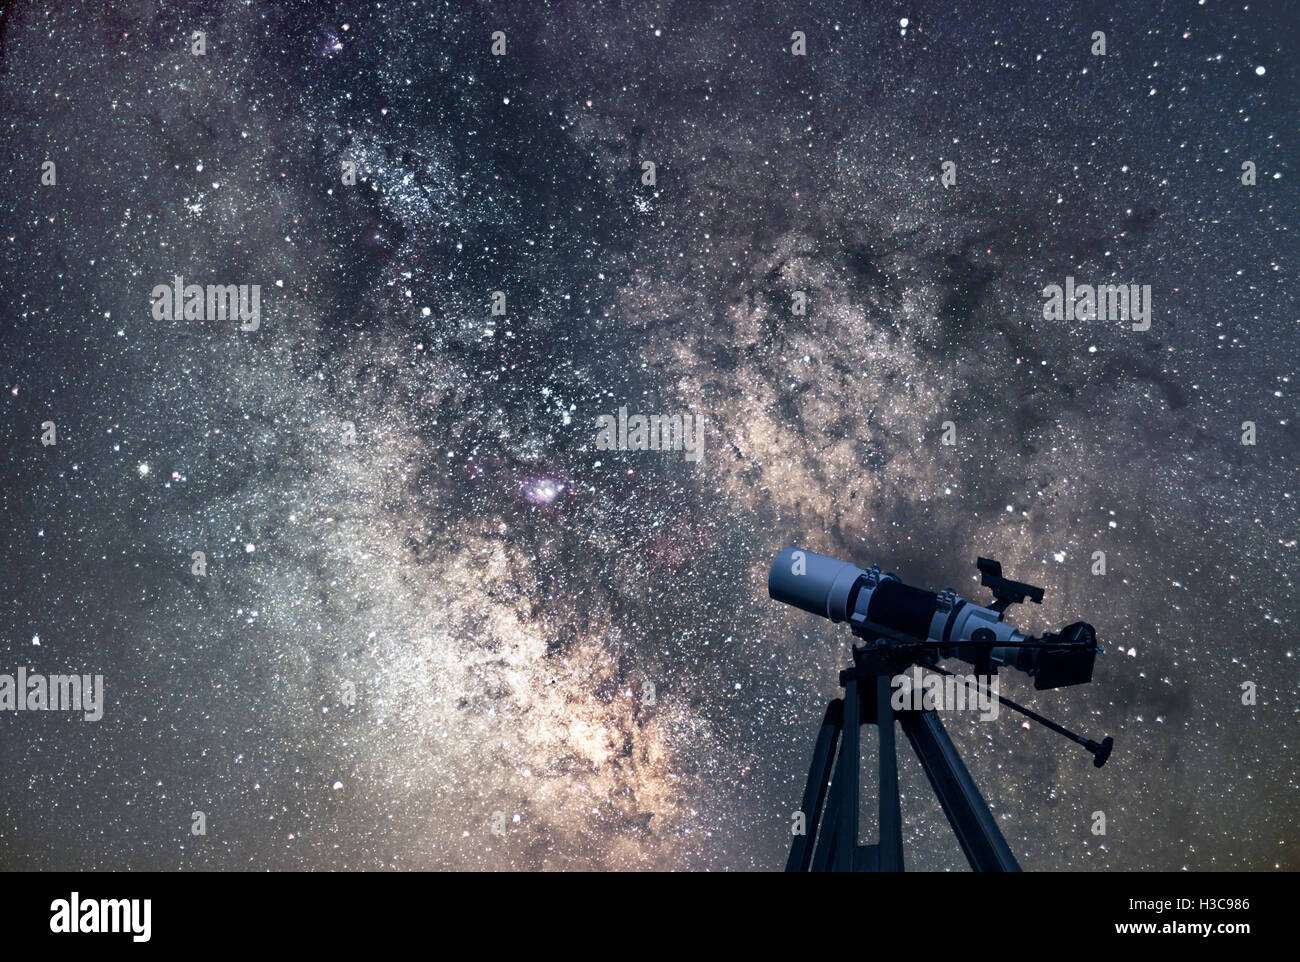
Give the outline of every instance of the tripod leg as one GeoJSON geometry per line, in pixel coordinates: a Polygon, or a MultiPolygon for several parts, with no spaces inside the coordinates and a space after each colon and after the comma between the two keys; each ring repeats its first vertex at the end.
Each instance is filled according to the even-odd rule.
{"type": "Polygon", "coordinates": [[[876,710],[879,741],[879,806],[878,813],[879,835],[877,854],[879,872],[903,872],[903,858],[900,801],[896,749],[895,717],[891,702],[891,678],[885,674],[876,678],[876,710]]]}
{"type": "MultiPolygon", "coordinates": [[[[785,871],[808,871],[812,862],[813,850],[833,769],[832,763],[843,724],[843,700],[835,699],[828,705],[815,747],[801,807],[805,820],[805,834],[794,836],[785,871]]],[[[827,822],[833,827],[835,819],[835,810],[832,806],[827,822]]]]}
{"type": "Polygon", "coordinates": [[[840,791],[837,780],[832,780],[826,804],[824,824],[820,836],[817,840],[810,871],[820,873],[832,871],[836,848],[840,791]]]}
{"type": "Polygon", "coordinates": [[[898,717],[933,787],[968,860],[975,871],[1021,871],[988,807],[934,711],[902,711],[898,717]]]}
{"type": "Polygon", "coordinates": [[[835,848],[832,870],[846,872],[854,871],[854,858],[858,844],[860,734],[861,714],[857,679],[850,677],[844,683],[845,689],[841,748],[834,778],[838,795],[838,805],[835,848]]]}

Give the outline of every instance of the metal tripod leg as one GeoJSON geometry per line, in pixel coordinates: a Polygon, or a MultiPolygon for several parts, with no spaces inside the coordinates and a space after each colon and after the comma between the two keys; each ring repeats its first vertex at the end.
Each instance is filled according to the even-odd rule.
{"type": "Polygon", "coordinates": [[[879,806],[878,811],[879,839],[876,848],[877,861],[875,870],[883,872],[903,872],[903,860],[900,801],[896,749],[895,715],[891,703],[891,678],[885,675],[876,677],[876,716],[879,752],[879,806]]]}
{"type": "Polygon", "coordinates": [[[968,860],[975,871],[1020,871],[1020,867],[1011,852],[987,805],[953,745],[936,713],[932,711],[904,711],[898,713],[898,718],[923,767],[968,860]]]}
{"type": "MultiPolygon", "coordinates": [[[[816,743],[801,808],[805,819],[805,834],[794,836],[785,871],[808,871],[812,863],[814,846],[831,778],[833,761],[843,724],[843,700],[835,699],[828,705],[816,743]]],[[[828,821],[833,825],[833,815],[828,821]]]]}
{"type": "Polygon", "coordinates": [[[838,821],[835,814],[839,811],[839,786],[833,778],[827,798],[825,812],[827,813],[821,835],[817,840],[811,871],[820,873],[832,871],[836,845],[836,833],[838,821]]]}
{"type": "Polygon", "coordinates": [[[896,752],[895,717],[890,702],[890,679],[880,675],[863,696],[856,678],[845,679],[845,698],[830,702],[817,740],[802,803],[806,834],[794,836],[786,871],[903,871],[901,819],[896,752]],[[869,720],[876,725],[879,736],[879,844],[858,846],[859,798],[860,726],[869,720]]]}
{"type": "Polygon", "coordinates": [[[836,835],[832,871],[853,871],[858,842],[858,818],[859,796],[858,792],[861,713],[857,679],[850,677],[845,680],[844,715],[840,753],[834,776],[838,795],[838,812],[834,814],[836,821],[836,835]]]}

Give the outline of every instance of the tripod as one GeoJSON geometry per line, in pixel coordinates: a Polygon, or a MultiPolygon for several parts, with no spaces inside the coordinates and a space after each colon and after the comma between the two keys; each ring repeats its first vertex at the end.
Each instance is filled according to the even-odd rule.
{"type": "MultiPolygon", "coordinates": [[[[801,807],[806,833],[794,837],[785,871],[903,871],[902,829],[896,750],[895,720],[899,723],[917,755],[969,863],[974,871],[1021,871],[988,806],[934,710],[895,710],[891,703],[892,678],[913,663],[950,675],[933,664],[936,659],[925,640],[907,636],[867,621],[856,629],[869,643],[853,649],[853,664],[839,675],[845,696],[830,701],[818,735],[801,807]],[[860,727],[872,723],[878,729],[879,757],[878,843],[871,845],[858,844],[860,727]]],[[[1094,755],[1094,766],[1101,767],[1109,756],[1114,742],[1109,736],[1099,743],[1086,739],[999,695],[1000,702],[1086,747],[1094,755]]],[[[977,664],[987,665],[987,650],[992,634],[972,639],[977,664]]]]}

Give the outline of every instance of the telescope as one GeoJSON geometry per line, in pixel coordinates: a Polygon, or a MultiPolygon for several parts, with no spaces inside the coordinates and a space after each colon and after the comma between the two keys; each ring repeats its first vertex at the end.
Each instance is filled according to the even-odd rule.
{"type": "Polygon", "coordinates": [[[954,657],[977,666],[977,672],[988,675],[978,649],[992,642],[987,653],[992,665],[1018,670],[1033,677],[1038,691],[1090,682],[1097,648],[1094,628],[1085,622],[1076,622],[1054,634],[1050,632],[1035,640],[1002,620],[1008,605],[1029,600],[1041,605],[1044,589],[1003,578],[999,562],[979,557],[977,564],[984,586],[993,589],[994,603],[984,608],[947,590],[937,593],[905,585],[895,574],[882,574],[877,565],[865,570],[823,555],[789,546],[778,555],[769,572],[769,595],[776,600],[837,622],[847,622],[857,634],[868,622],[920,640],[940,658],[954,657]],[[992,632],[992,639],[974,637],[981,629],[992,632]]]}
{"type": "MultiPolygon", "coordinates": [[[[846,695],[829,704],[817,742],[802,805],[802,834],[796,830],[786,870],[903,871],[894,723],[896,719],[913,746],[970,863],[975,871],[1020,871],[1019,866],[933,708],[895,709],[891,699],[891,680],[912,665],[979,686],[1005,668],[1032,677],[1037,691],[1090,683],[1096,656],[1101,653],[1093,626],[1081,620],[1034,638],[1003,619],[1010,605],[1027,601],[1041,605],[1045,589],[1006,578],[998,561],[977,558],[981,584],[994,594],[988,606],[972,602],[950,589],[934,592],[905,584],[897,575],[845,562],[796,547],[787,547],[778,554],[768,574],[769,597],[836,623],[845,623],[865,644],[853,646],[853,665],[839,676],[846,695]],[[875,845],[858,845],[858,801],[859,729],[862,724],[877,725],[880,750],[880,842],[875,845]],[[938,665],[948,657],[973,665],[977,678],[964,679],[938,665]]],[[[1000,703],[1087,748],[1096,768],[1103,766],[1113,750],[1112,737],[1098,742],[1082,737],[997,693],[995,685],[992,694],[1000,703]]]]}

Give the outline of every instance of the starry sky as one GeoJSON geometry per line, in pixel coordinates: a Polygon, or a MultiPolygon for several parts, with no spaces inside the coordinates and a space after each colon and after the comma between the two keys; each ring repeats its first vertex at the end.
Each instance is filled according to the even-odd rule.
{"type": "MultiPolygon", "coordinates": [[[[1045,604],[1012,609],[1011,620],[1033,633],[1086,619],[1106,649],[1089,686],[1037,694],[1025,677],[1003,675],[1003,693],[1117,749],[1105,768],[1047,730],[950,716],[946,724],[1026,870],[1298,870],[1296,591],[1297,10],[1278,3],[570,3],[16,2],[0,12],[0,647],[3,671],[103,673],[107,702],[101,722],[62,712],[0,712],[0,867],[11,869],[780,869],[819,721],[848,657],[849,632],[767,598],[766,571],[777,550],[792,543],[983,601],[974,558],[997,557],[1010,577],[1046,587],[1045,604]],[[705,417],[705,455],[595,449],[597,419],[618,410],[705,417]],[[1043,286],[1082,282],[1152,285],[1150,330],[1111,320],[1043,320],[1043,286]],[[181,274],[188,283],[261,285],[260,329],[221,319],[154,320],[150,292],[181,274]]],[[[900,745],[907,867],[965,870],[966,864],[914,757],[900,745]]]]}

